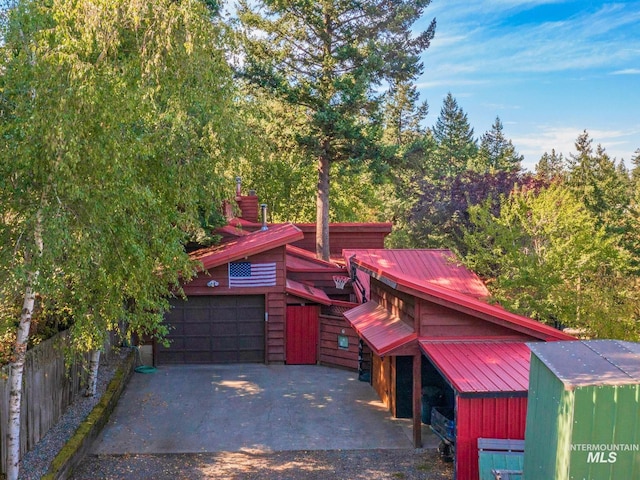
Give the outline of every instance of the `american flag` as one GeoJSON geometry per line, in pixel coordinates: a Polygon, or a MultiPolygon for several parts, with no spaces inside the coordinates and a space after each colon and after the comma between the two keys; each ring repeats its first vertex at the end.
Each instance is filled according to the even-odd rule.
{"type": "Polygon", "coordinates": [[[229,265],[229,287],[251,287],[276,286],[276,263],[231,262],[229,265]]]}

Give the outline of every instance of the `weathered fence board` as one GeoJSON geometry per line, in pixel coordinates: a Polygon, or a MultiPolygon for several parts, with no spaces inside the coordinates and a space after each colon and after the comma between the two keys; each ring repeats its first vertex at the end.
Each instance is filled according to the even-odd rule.
{"type": "MultiPolygon", "coordinates": [[[[86,370],[83,366],[83,362],[77,362],[66,369],[63,348],[68,337],[65,331],[29,350],[26,357],[23,384],[21,430],[21,456],[32,448],[60,418],[67,408],[81,391],[86,382],[86,370]]],[[[0,378],[0,473],[6,472],[7,458],[8,416],[9,394],[9,366],[3,366],[0,378]]]]}

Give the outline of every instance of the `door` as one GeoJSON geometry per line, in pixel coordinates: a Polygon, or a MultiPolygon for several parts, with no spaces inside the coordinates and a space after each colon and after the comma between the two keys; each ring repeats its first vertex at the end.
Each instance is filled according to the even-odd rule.
{"type": "Polygon", "coordinates": [[[168,338],[171,342],[169,347],[158,346],[158,364],[263,363],[265,358],[265,317],[264,296],[256,296],[191,296],[187,300],[177,299],[171,301],[172,309],[164,316],[170,331],[168,338]]]}
{"type": "Polygon", "coordinates": [[[286,327],[286,363],[291,365],[316,364],[318,356],[319,318],[320,306],[291,306],[287,306],[286,327]]]}

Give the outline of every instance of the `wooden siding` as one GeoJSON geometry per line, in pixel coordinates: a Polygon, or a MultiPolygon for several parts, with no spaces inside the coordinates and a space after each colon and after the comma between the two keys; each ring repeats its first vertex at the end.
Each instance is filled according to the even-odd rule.
{"type": "Polygon", "coordinates": [[[284,292],[272,292],[267,295],[266,302],[266,310],[268,317],[267,323],[266,354],[266,363],[276,363],[280,364],[285,362],[285,326],[286,304],[286,296],[284,292]]]}
{"type": "Polygon", "coordinates": [[[335,366],[357,371],[358,367],[358,348],[359,338],[356,333],[344,318],[320,314],[320,353],[319,360],[321,364],[329,366],[335,366]],[[343,335],[347,336],[349,343],[348,349],[343,349],[338,347],[338,335],[343,335]]]}
{"type": "Polygon", "coordinates": [[[456,450],[455,467],[457,480],[477,480],[479,475],[478,470],[478,459],[477,438],[513,439],[524,440],[527,408],[527,398],[523,397],[515,398],[468,398],[456,397],[456,450]]]}
{"type": "Polygon", "coordinates": [[[434,338],[443,337],[459,337],[463,338],[476,337],[512,337],[514,340],[519,339],[523,341],[536,340],[535,338],[516,331],[464,313],[424,300],[418,299],[420,303],[419,307],[420,315],[420,335],[424,337],[434,338]]]}
{"type": "Polygon", "coordinates": [[[276,292],[284,292],[286,287],[285,268],[285,247],[283,246],[249,257],[247,261],[254,263],[276,263],[276,285],[271,287],[239,287],[229,288],[229,277],[228,264],[221,265],[212,269],[208,272],[201,272],[189,282],[183,285],[184,292],[187,296],[194,295],[252,295],[276,292]],[[208,287],[206,284],[212,280],[218,281],[219,285],[215,287],[208,287]]]}
{"type": "Polygon", "coordinates": [[[416,298],[412,296],[396,290],[373,278],[371,280],[371,300],[375,301],[393,315],[399,318],[413,329],[415,326],[414,314],[416,298]]]}
{"type": "Polygon", "coordinates": [[[396,367],[395,363],[396,357],[392,356],[381,358],[373,354],[372,376],[372,385],[382,402],[389,410],[395,418],[397,412],[396,399],[396,367]]]}
{"type": "MultiPolygon", "coordinates": [[[[358,223],[346,224],[329,224],[329,231],[330,238],[329,243],[331,255],[341,256],[343,249],[377,249],[384,248],[384,239],[391,231],[393,225],[384,223],[372,223],[368,224],[358,223]]],[[[316,241],[315,236],[316,228],[316,224],[295,224],[305,234],[303,239],[291,244],[312,252],[316,252],[316,241]]]]}
{"type": "MultiPolygon", "coordinates": [[[[25,364],[22,400],[21,434],[20,457],[33,448],[38,441],[42,439],[49,429],[56,424],[67,408],[86,386],[86,371],[80,363],[74,363],[70,369],[66,368],[62,347],[66,341],[67,333],[62,333],[27,351],[25,364]]],[[[0,444],[0,473],[6,472],[7,458],[7,445],[5,440],[8,434],[8,411],[10,386],[8,377],[9,373],[9,365],[1,367],[0,376],[0,436],[3,440],[0,444]]]]}

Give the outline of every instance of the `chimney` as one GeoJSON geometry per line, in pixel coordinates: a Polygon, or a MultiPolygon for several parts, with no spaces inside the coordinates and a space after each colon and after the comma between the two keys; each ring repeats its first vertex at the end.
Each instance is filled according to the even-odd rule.
{"type": "Polygon", "coordinates": [[[268,230],[267,221],[267,204],[261,204],[261,208],[262,224],[261,230],[264,231],[268,230]]]}
{"type": "Polygon", "coordinates": [[[235,199],[240,211],[239,217],[252,223],[259,223],[259,209],[258,198],[254,190],[250,190],[248,195],[242,195],[242,182],[241,177],[237,176],[236,179],[236,195],[235,199]]]}

